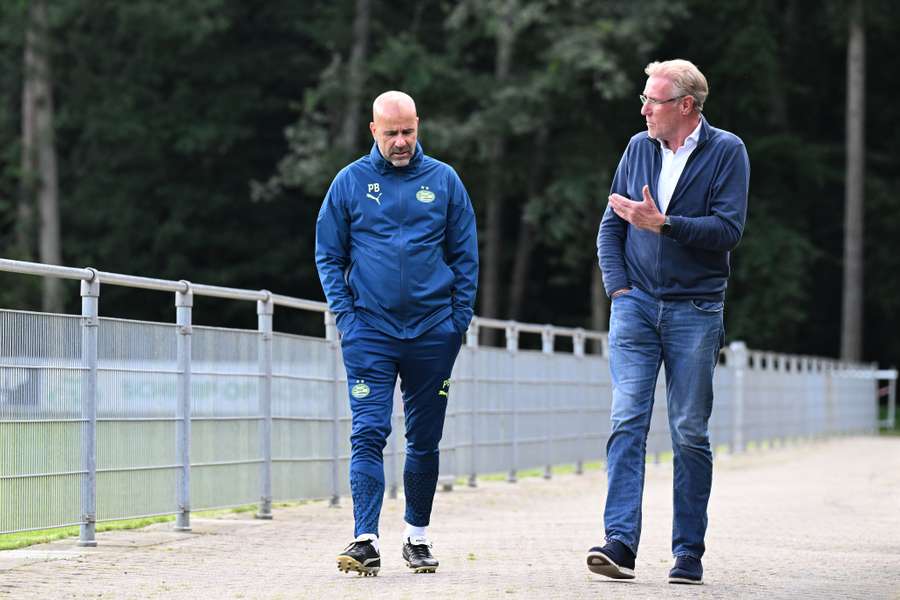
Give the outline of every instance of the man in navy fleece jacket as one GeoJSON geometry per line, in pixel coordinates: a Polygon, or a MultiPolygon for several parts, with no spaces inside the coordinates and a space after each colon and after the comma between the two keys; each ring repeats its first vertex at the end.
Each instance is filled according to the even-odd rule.
{"type": "Polygon", "coordinates": [[[712,472],[708,424],[713,402],[713,373],[724,337],[723,312],[729,269],[729,255],[741,239],[746,216],[750,164],[743,142],[735,135],[711,126],[701,112],[709,91],[706,79],[696,66],[684,59],[650,63],[645,70],[649,78],[640,97],[647,130],[632,137],[618,166],[598,235],[598,256],[606,291],[611,300],[609,339],[612,387],[611,432],[607,445],[608,487],[604,517],[606,545],[590,549],[586,563],[592,572],[615,578],[632,578],[641,532],[641,511],[646,443],[659,368],[665,363],[668,416],[673,448],[674,477],[673,550],[675,564],[669,575],[669,583],[702,583],[702,564],[712,472]]]}
{"type": "Polygon", "coordinates": [[[427,536],[439,469],[439,449],[450,390],[451,371],[473,314],[478,275],[478,250],[474,209],[464,186],[454,168],[425,154],[417,137],[419,121],[413,99],[405,93],[389,90],[374,100],[370,130],[375,140],[369,153],[343,168],[335,178],[320,209],[316,229],[316,263],[323,289],[340,332],[352,419],[349,475],[354,511],[354,540],[336,557],[339,570],[375,576],[380,569],[379,521],[384,491],[383,451],[391,426],[394,386],[400,376],[407,442],[403,478],[406,503],[402,558],[415,573],[432,573],[439,567],[427,536]]]}

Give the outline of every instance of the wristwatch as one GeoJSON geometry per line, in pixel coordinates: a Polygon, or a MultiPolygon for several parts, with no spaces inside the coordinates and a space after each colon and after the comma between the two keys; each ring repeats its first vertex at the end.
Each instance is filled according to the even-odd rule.
{"type": "Polygon", "coordinates": [[[660,228],[660,234],[665,236],[670,237],[672,233],[672,226],[671,221],[669,216],[666,216],[664,222],[660,228]]]}

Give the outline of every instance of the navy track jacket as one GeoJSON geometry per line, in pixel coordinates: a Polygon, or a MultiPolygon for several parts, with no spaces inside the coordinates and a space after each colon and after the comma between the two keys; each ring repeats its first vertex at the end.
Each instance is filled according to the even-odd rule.
{"type": "Polygon", "coordinates": [[[375,143],[369,153],[342,169],[333,180],[319,212],[316,228],[316,263],[321,283],[331,311],[335,314],[339,329],[343,332],[355,316],[387,335],[402,339],[416,338],[451,315],[456,329],[461,333],[467,329],[472,317],[478,278],[478,248],[474,210],[462,182],[452,167],[424,154],[419,143],[407,167],[395,167],[382,156],[375,143]]]}
{"type": "MultiPolygon", "coordinates": [[[[660,299],[699,299],[723,302],[729,274],[729,255],[741,239],[746,218],[750,168],[747,152],[741,139],[726,131],[712,127],[702,116],[702,122],[698,144],[690,156],[674,191],[667,211],[672,227],[671,236],[666,236],[632,226],[620,217],[608,206],[602,218],[597,241],[598,256],[607,296],[622,288],[634,286],[660,299]]],[[[648,184],[652,198],[657,199],[657,185],[662,163],[660,144],[644,131],[632,137],[622,157],[613,180],[611,191],[636,201],[642,200],[642,187],[648,184]]]]}

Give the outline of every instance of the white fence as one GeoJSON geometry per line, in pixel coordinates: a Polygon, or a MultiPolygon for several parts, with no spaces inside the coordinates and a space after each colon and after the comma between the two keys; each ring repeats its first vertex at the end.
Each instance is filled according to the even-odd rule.
{"type": "MultiPolygon", "coordinates": [[[[333,321],[324,304],[258,292],[2,260],[0,270],[82,279],[82,316],[0,310],[0,533],[80,524],[82,545],[93,545],[96,521],[175,513],[177,528],[190,529],[190,511],[258,503],[260,518],[271,518],[272,499],[336,498],[347,493],[350,421],[346,380],[333,321]],[[96,313],[101,283],[174,291],[177,317],[175,324],[101,318],[96,313]],[[257,301],[258,330],[191,326],[193,294],[257,301]],[[323,312],[326,324],[325,339],[272,332],[274,306],[323,312]]],[[[455,368],[441,454],[441,482],[446,486],[463,476],[473,484],[477,474],[505,472],[512,481],[521,469],[543,468],[550,477],[553,465],[603,460],[609,429],[610,386],[606,333],[475,318],[455,368]],[[506,348],[479,347],[479,329],[500,328],[506,333],[506,348]],[[540,335],[542,350],[520,350],[519,334],[540,335]],[[597,353],[585,353],[586,341],[599,346],[597,353]]],[[[713,448],[739,452],[751,443],[775,443],[844,433],[873,431],[877,426],[877,383],[891,374],[831,360],[749,351],[739,341],[724,349],[715,376],[715,402],[710,425],[713,448]]],[[[393,432],[385,456],[387,484],[392,495],[402,481],[403,417],[397,397],[393,432]]],[[[663,380],[659,381],[647,452],[657,456],[670,449],[663,380]]]]}

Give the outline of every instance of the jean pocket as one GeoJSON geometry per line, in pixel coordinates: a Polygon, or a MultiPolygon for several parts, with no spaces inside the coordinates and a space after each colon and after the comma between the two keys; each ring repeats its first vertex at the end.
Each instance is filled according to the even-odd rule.
{"type": "Polygon", "coordinates": [[[618,299],[627,296],[632,295],[634,289],[633,287],[629,287],[627,288],[621,288],[625,290],[625,291],[611,298],[610,301],[613,302],[618,299]]]}
{"type": "Polygon", "coordinates": [[[714,313],[712,314],[721,313],[724,309],[724,301],[696,300],[691,300],[690,303],[695,309],[704,313],[714,313]]]}

